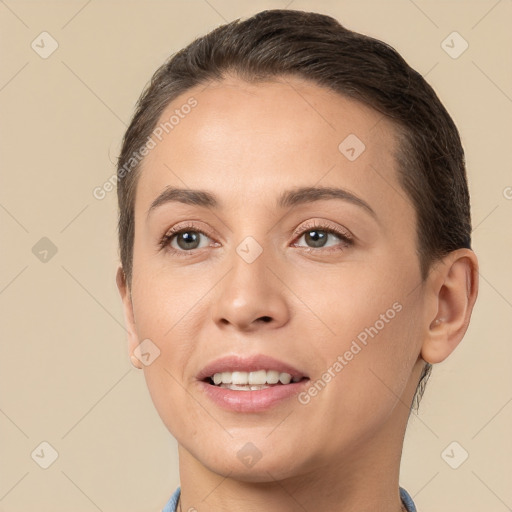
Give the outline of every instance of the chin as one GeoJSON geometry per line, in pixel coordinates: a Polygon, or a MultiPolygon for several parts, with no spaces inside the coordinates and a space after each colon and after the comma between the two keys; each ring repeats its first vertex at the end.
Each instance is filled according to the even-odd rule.
{"type": "Polygon", "coordinates": [[[237,465],[207,466],[209,470],[218,474],[227,477],[229,474],[229,478],[240,482],[253,483],[265,483],[283,480],[297,475],[293,468],[288,467],[285,471],[281,463],[279,466],[273,465],[267,465],[260,461],[252,467],[245,467],[241,464],[237,465]]]}
{"type": "Polygon", "coordinates": [[[252,483],[277,481],[307,473],[305,469],[308,465],[305,460],[298,460],[296,451],[291,454],[278,451],[270,446],[265,447],[260,451],[250,443],[245,443],[234,451],[229,446],[226,450],[208,454],[202,453],[195,455],[196,460],[208,470],[215,473],[238,481],[252,483]]]}

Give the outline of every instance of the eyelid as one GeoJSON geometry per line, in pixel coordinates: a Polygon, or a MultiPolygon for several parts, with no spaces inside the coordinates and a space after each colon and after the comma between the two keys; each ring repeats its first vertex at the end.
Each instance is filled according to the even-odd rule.
{"type": "Polygon", "coordinates": [[[199,221],[184,221],[183,223],[179,223],[173,226],[165,232],[164,237],[168,237],[179,232],[187,230],[193,230],[201,233],[207,236],[212,236],[208,229],[202,229],[195,224],[199,221]]]}
{"type": "Polygon", "coordinates": [[[327,228],[332,229],[333,232],[338,236],[344,237],[349,240],[353,242],[355,238],[350,231],[343,227],[333,223],[325,219],[315,219],[311,221],[308,221],[300,226],[293,232],[293,236],[296,237],[300,235],[303,235],[305,231],[315,229],[320,229],[324,230],[327,228]]]}

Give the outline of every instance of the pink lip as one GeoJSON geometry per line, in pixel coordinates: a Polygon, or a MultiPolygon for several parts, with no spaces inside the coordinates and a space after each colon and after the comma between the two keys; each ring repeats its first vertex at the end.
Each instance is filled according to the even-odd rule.
{"type": "Polygon", "coordinates": [[[250,391],[237,391],[213,385],[203,381],[198,382],[201,390],[210,399],[219,406],[227,410],[234,412],[262,412],[276,405],[280,402],[296,395],[309,383],[309,379],[305,379],[296,383],[291,383],[286,385],[278,384],[265,389],[250,391]]]}
{"type": "Polygon", "coordinates": [[[201,391],[216,404],[224,409],[235,412],[260,412],[270,408],[287,399],[298,394],[310,380],[305,373],[289,365],[271,357],[263,355],[243,356],[232,355],[218,359],[209,364],[201,370],[197,377],[201,391]],[[294,377],[306,377],[295,383],[291,382],[286,385],[278,384],[261,390],[241,391],[232,390],[210,384],[207,379],[217,373],[225,371],[256,371],[263,369],[288,373],[294,377]]]}

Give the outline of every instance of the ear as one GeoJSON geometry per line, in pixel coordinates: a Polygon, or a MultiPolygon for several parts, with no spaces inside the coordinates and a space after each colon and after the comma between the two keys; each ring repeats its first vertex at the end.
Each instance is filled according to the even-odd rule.
{"type": "Polygon", "coordinates": [[[427,332],[422,346],[421,355],[425,361],[434,364],[443,361],[454,351],[466,332],[478,293],[478,261],[474,252],[469,249],[459,249],[448,254],[435,269],[428,279],[434,306],[430,311],[434,311],[427,320],[427,332]]]}
{"type": "Polygon", "coordinates": [[[136,328],[133,311],[133,306],[131,298],[131,291],[127,284],[125,274],[122,266],[119,266],[116,274],[116,282],[122,301],[126,328],[128,332],[129,352],[132,364],[142,370],[142,364],[134,354],[134,351],[139,344],[138,337],[136,333],[136,328]]]}

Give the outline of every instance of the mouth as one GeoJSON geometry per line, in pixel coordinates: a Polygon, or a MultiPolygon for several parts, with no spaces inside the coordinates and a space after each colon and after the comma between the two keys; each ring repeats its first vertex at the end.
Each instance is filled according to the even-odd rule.
{"type": "Polygon", "coordinates": [[[241,412],[261,412],[285,402],[300,392],[309,380],[308,375],[302,370],[297,369],[293,366],[266,355],[257,354],[247,356],[231,355],[216,360],[204,367],[196,377],[201,389],[207,397],[219,406],[230,411],[241,412]]]}

